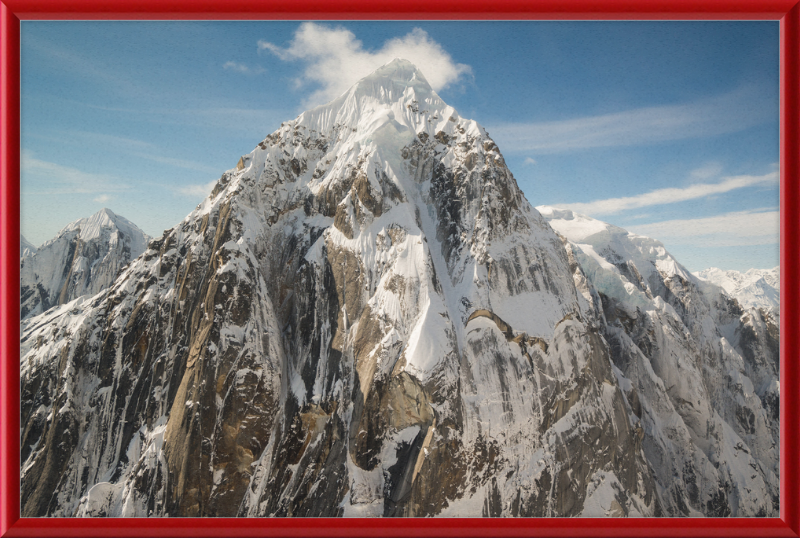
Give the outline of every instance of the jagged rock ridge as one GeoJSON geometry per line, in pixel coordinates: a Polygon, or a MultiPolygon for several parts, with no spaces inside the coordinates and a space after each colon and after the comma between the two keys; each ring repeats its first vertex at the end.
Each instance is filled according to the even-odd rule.
{"type": "MultiPolygon", "coordinates": [[[[644,354],[619,347],[624,335],[609,328],[599,294],[581,271],[573,252],[523,196],[487,131],[445,104],[411,63],[397,59],[359,82],[338,99],[285,123],[223,175],[209,198],[128,266],[105,294],[78,299],[33,319],[22,337],[22,510],[24,515],[133,516],[412,516],[446,515],[527,516],[718,514],[747,515],[762,508],[773,514],[773,503],[739,495],[740,476],[708,502],[707,478],[719,486],[731,454],[721,455],[722,471],[690,444],[678,467],[653,467],[651,443],[686,441],[651,432],[673,401],[655,372],[649,382],[660,390],[638,392],[639,380],[618,358],[645,364],[644,354]]],[[[766,440],[743,439],[762,484],[770,482],[773,462],[766,440]]],[[[758,398],[739,406],[757,412],[752,424],[764,433],[758,398]]],[[[735,439],[720,421],[720,439],[735,439]]]]}

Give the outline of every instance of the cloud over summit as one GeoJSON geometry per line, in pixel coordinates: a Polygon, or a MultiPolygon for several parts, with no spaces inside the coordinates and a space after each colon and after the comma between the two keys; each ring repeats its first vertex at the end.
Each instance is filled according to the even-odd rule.
{"type": "Polygon", "coordinates": [[[316,84],[320,87],[306,99],[305,106],[319,105],[338,97],[356,82],[395,58],[403,58],[415,63],[436,92],[472,74],[471,67],[454,61],[448,52],[422,29],[416,28],[403,37],[388,39],[380,49],[372,51],[364,49],[363,45],[350,30],[342,27],[333,28],[309,22],[300,25],[289,45],[285,48],[263,40],[258,42],[259,51],[268,51],[284,61],[300,61],[306,64],[303,74],[296,81],[298,85],[316,84]]]}

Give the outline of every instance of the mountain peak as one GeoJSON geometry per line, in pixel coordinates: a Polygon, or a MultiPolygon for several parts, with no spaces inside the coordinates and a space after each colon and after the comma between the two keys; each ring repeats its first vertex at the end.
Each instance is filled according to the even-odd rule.
{"type": "Polygon", "coordinates": [[[86,219],[80,219],[81,221],[85,221],[86,225],[115,226],[118,218],[117,215],[107,208],[103,208],[86,219]]]}
{"type": "Polygon", "coordinates": [[[376,69],[373,73],[362,79],[359,83],[369,80],[386,80],[394,82],[404,82],[408,84],[424,85],[430,88],[429,83],[420,70],[411,62],[405,59],[395,58],[394,60],[376,69]]]}
{"type": "Polygon", "coordinates": [[[536,207],[537,211],[560,233],[572,241],[579,242],[587,242],[595,236],[604,237],[615,235],[628,236],[628,231],[618,227],[583,214],[576,213],[572,210],[543,205],[536,207]]]}
{"type": "Polygon", "coordinates": [[[329,171],[348,165],[356,165],[371,155],[389,160],[392,170],[399,170],[402,149],[418,140],[452,140],[460,138],[474,140],[488,138],[488,134],[477,122],[463,118],[437,95],[420,70],[408,60],[396,58],[361,79],[338,97],[327,103],[307,110],[293,120],[282,123],[279,129],[266,137],[250,154],[244,156],[231,173],[241,172],[241,177],[262,177],[266,163],[274,159],[272,147],[295,144],[298,136],[305,138],[303,151],[292,155],[298,162],[308,158],[308,148],[322,148],[339,163],[331,168],[325,165],[316,170],[308,168],[304,178],[298,185],[309,185],[313,189],[331,175],[322,172],[323,168],[329,171]]]}
{"type": "Polygon", "coordinates": [[[104,207],[101,210],[94,214],[94,216],[99,216],[103,215],[108,217],[112,219],[116,217],[115,213],[109,209],[104,207]]]}
{"type": "Polygon", "coordinates": [[[21,235],[21,262],[20,273],[21,319],[26,319],[39,314],[57,305],[65,304],[83,295],[94,295],[112,284],[122,268],[145,250],[149,237],[134,224],[106,208],[90,216],[76,220],[62,229],[58,235],[37,249],[31,245],[21,235]]]}
{"type": "Polygon", "coordinates": [[[408,60],[397,58],[380,67],[356,83],[343,95],[366,96],[373,97],[385,102],[394,102],[410,96],[417,97],[417,100],[424,100],[434,97],[444,105],[434,91],[420,70],[408,60]]]}
{"type": "Polygon", "coordinates": [[[455,110],[448,106],[436,93],[420,70],[408,60],[397,58],[380,67],[354,84],[345,92],[329,103],[315,107],[302,113],[292,125],[301,125],[321,133],[330,133],[335,126],[344,126],[359,130],[367,129],[373,131],[386,122],[377,120],[392,120],[415,133],[426,127],[427,119],[456,116],[455,110]]]}
{"type": "Polygon", "coordinates": [[[86,242],[98,239],[103,235],[102,230],[109,230],[112,235],[119,232],[133,240],[132,250],[139,252],[143,251],[150,237],[141,230],[136,224],[107,208],[103,208],[91,216],[82,218],[72,222],[63,228],[59,233],[57,237],[49,242],[55,241],[64,234],[77,231],[82,241],[86,242]]]}

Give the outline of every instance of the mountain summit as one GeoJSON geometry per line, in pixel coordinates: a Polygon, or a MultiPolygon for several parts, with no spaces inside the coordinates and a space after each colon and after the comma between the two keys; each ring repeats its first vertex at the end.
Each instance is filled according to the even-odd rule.
{"type": "MultiPolygon", "coordinates": [[[[387,516],[766,515],[777,511],[777,468],[766,411],[742,370],[729,385],[691,392],[693,400],[660,379],[681,380],[661,333],[674,337],[668,308],[677,309],[684,296],[654,299],[653,341],[625,339],[623,317],[608,318],[603,296],[585,276],[572,249],[522,195],[497,146],[476,122],[462,118],[439,98],[412,63],[397,59],[364,78],[337,99],[285,123],[224,173],[208,198],[124,269],[107,293],[37,317],[22,336],[22,514],[28,516],[387,516]],[[715,401],[731,408],[714,411],[715,401]]],[[[718,335],[712,318],[707,349],[681,360],[701,361],[724,351],[733,362],[739,353],[718,335]]],[[[684,382],[703,385],[702,376],[684,382]]]]}
{"type": "Polygon", "coordinates": [[[54,306],[64,304],[82,295],[93,295],[110,286],[116,278],[120,269],[143,252],[149,237],[135,225],[123,217],[116,215],[106,207],[90,217],[77,220],[64,227],[56,237],[23,256],[20,268],[21,315],[24,319],[40,313],[54,306]]]}
{"type": "Polygon", "coordinates": [[[439,124],[432,124],[436,115],[438,120],[443,117],[445,121],[455,114],[455,110],[444,103],[415,66],[406,60],[396,59],[359,81],[339,97],[327,104],[312,109],[300,115],[296,120],[299,125],[322,132],[326,131],[337,125],[358,129],[360,127],[363,133],[379,131],[386,124],[391,124],[401,131],[408,128],[413,134],[423,130],[432,135],[437,131],[430,132],[439,124]]]}

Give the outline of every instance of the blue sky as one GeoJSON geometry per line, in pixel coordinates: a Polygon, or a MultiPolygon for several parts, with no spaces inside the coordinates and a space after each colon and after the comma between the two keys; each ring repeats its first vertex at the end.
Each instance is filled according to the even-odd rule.
{"type": "Polygon", "coordinates": [[[713,266],[726,269],[771,268],[778,264],[778,22],[388,22],[326,23],[266,22],[22,22],[22,233],[36,246],[53,237],[65,224],[107,207],[131,220],[153,237],[181,221],[210,190],[210,184],[267,135],[311,105],[322,104],[392,57],[403,56],[417,64],[444,100],[465,116],[483,124],[498,144],[529,202],[565,207],[658,239],[691,271],[713,266]]]}

